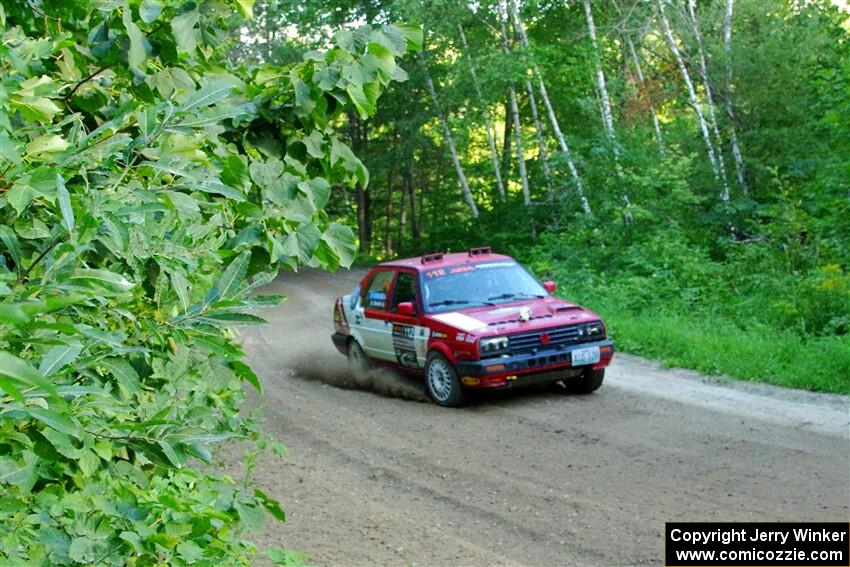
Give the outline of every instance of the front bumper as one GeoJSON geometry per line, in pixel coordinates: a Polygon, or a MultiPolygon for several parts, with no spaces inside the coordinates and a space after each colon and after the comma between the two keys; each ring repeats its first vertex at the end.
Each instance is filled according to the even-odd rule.
{"type": "Polygon", "coordinates": [[[613,341],[607,339],[599,341],[577,344],[561,348],[549,349],[520,355],[490,358],[474,361],[457,360],[455,366],[463,384],[468,387],[488,388],[556,381],[575,376],[587,368],[598,369],[606,367],[612,359],[615,349],[613,341]],[[571,353],[575,350],[596,346],[600,348],[600,361],[592,365],[572,366],[571,353]]]}
{"type": "Polygon", "coordinates": [[[343,334],[338,332],[334,332],[331,336],[334,345],[340,353],[347,356],[348,352],[348,335],[343,334]]]}

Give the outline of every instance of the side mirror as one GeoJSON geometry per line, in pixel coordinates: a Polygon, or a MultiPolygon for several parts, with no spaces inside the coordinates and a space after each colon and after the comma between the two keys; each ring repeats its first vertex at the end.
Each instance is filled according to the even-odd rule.
{"type": "Polygon", "coordinates": [[[547,280],[542,282],[544,287],[545,288],[547,292],[551,294],[556,292],[557,288],[557,283],[551,280],[547,280]]]}
{"type": "Polygon", "coordinates": [[[413,316],[415,312],[415,308],[412,302],[400,302],[397,307],[397,311],[399,315],[408,316],[413,316]]]}

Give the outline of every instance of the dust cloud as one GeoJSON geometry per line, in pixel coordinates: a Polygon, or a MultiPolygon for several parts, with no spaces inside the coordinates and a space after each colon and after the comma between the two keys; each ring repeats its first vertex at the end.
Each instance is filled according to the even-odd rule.
{"type": "Polygon", "coordinates": [[[292,365],[292,374],[303,379],[321,382],[337,388],[371,392],[381,396],[411,401],[424,402],[429,401],[421,381],[413,378],[400,375],[389,370],[374,368],[363,371],[356,371],[350,367],[346,359],[335,353],[331,355],[324,352],[308,352],[300,354],[292,365]]]}

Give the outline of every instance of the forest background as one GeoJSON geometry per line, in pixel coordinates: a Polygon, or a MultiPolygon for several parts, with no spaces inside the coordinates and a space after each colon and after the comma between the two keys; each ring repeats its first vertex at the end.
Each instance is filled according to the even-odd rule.
{"type": "Polygon", "coordinates": [[[556,278],[562,295],[589,306],[604,315],[620,349],[707,372],[815,390],[846,393],[850,388],[850,20],[846,5],[826,0],[681,0],[547,0],[460,2],[449,0],[325,0],[300,2],[259,1],[236,58],[279,63],[299,61],[305,51],[326,45],[337,29],[399,21],[420,22],[426,32],[425,49],[404,61],[410,80],[390,86],[377,113],[365,121],[350,111],[343,126],[350,144],[371,173],[369,186],[336,187],[328,204],[330,214],[357,229],[359,261],[365,264],[394,257],[487,244],[528,264],[538,275],[556,278]]]}

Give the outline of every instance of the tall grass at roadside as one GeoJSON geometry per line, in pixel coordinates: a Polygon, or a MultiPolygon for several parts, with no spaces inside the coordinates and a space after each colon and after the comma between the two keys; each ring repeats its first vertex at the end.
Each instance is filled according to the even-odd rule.
{"type": "Polygon", "coordinates": [[[785,387],[832,393],[850,394],[850,337],[816,337],[804,341],[798,336],[763,326],[755,326],[743,329],[733,322],[715,315],[694,311],[647,310],[639,313],[623,307],[616,297],[607,296],[604,289],[584,290],[564,286],[561,295],[582,303],[602,316],[618,350],[658,360],[667,366],[694,369],[708,374],[723,375],[742,380],[762,382],[785,387]]]}

